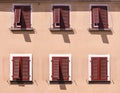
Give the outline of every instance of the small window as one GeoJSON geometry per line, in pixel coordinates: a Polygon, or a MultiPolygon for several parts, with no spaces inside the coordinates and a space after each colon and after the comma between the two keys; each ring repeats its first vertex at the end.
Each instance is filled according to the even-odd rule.
{"type": "Polygon", "coordinates": [[[69,54],[65,55],[51,54],[50,57],[50,81],[61,81],[62,82],[67,81],[71,81],[71,55],[69,54]]]}
{"type": "Polygon", "coordinates": [[[99,6],[95,5],[97,6],[91,6],[91,18],[92,16],[91,20],[92,24],[91,22],[91,28],[97,30],[108,30],[109,29],[108,20],[108,7],[106,6],[99,6]]]}
{"type": "Polygon", "coordinates": [[[109,55],[89,55],[89,81],[110,81],[110,68],[109,64],[110,62],[109,55]]]}
{"type": "Polygon", "coordinates": [[[31,6],[29,5],[14,5],[14,10],[13,8],[14,14],[14,20],[13,29],[15,30],[19,29],[18,30],[22,29],[20,30],[28,30],[26,29],[30,30],[31,28],[31,6]]]}
{"type": "Polygon", "coordinates": [[[53,29],[59,30],[63,29],[61,30],[70,30],[70,7],[67,5],[55,5],[52,7],[53,15],[53,21],[52,25],[53,29]]]}
{"type": "Polygon", "coordinates": [[[24,81],[22,82],[27,81],[32,81],[32,55],[30,54],[11,54],[10,57],[10,81],[14,81],[17,82],[19,81],[21,82],[24,81]]]}

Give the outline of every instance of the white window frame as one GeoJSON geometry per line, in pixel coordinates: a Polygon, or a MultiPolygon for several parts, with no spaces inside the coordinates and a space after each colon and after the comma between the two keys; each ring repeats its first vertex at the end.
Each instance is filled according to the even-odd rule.
{"type": "Polygon", "coordinates": [[[107,76],[107,81],[110,81],[110,55],[109,54],[103,55],[90,54],[89,56],[88,54],[88,81],[92,81],[91,76],[91,58],[94,57],[107,57],[107,74],[108,78],[107,76]]]}
{"type": "Polygon", "coordinates": [[[91,8],[94,6],[106,6],[107,7],[108,19],[108,30],[110,28],[109,21],[110,21],[109,14],[109,5],[107,4],[90,4],[89,8],[90,12],[90,29],[92,29],[92,13],[91,8]]]}
{"type": "Polygon", "coordinates": [[[14,29],[14,21],[15,21],[14,17],[15,19],[14,14],[14,7],[17,6],[30,6],[30,11],[31,9],[30,13],[31,11],[30,15],[31,15],[30,21],[31,19],[31,24],[30,22],[31,26],[32,29],[32,4],[25,4],[19,3],[21,4],[13,4],[12,7],[12,20],[13,18],[12,22],[12,26],[14,29]]]}
{"type": "Polygon", "coordinates": [[[49,57],[49,81],[52,81],[52,57],[69,57],[69,81],[73,80],[72,79],[71,72],[72,69],[71,66],[72,61],[71,60],[71,54],[50,54],[49,57]]]}
{"type": "Polygon", "coordinates": [[[70,27],[68,28],[71,28],[71,5],[69,4],[51,4],[51,23],[50,27],[53,28],[53,7],[56,6],[68,6],[69,8],[69,23],[70,27]]]}
{"type": "Polygon", "coordinates": [[[13,81],[13,57],[29,57],[30,61],[29,62],[29,75],[30,73],[29,81],[32,81],[32,54],[10,54],[10,81],[13,81]]]}

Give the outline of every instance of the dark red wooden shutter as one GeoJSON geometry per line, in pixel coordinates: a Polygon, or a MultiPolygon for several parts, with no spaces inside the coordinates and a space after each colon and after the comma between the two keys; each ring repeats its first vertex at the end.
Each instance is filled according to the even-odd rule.
{"type": "Polygon", "coordinates": [[[69,28],[70,27],[69,20],[69,6],[61,6],[61,21],[60,19],[61,23],[60,21],[61,25],[61,28],[69,28]]]}
{"type": "Polygon", "coordinates": [[[60,78],[61,80],[65,80],[66,81],[67,80],[68,82],[69,78],[69,57],[61,57],[60,70],[60,78]]]}
{"type": "Polygon", "coordinates": [[[60,79],[59,74],[59,66],[60,58],[58,57],[52,57],[52,80],[59,80],[60,79]]]}
{"type": "Polygon", "coordinates": [[[100,72],[101,76],[101,80],[107,80],[107,57],[103,57],[105,58],[100,58],[100,71],[101,73],[100,72]]]}
{"type": "Polygon", "coordinates": [[[30,6],[22,6],[22,28],[31,28],[31,10],[30,6]]]}
{"type": "Polygon", "coordinates": [[[20,20],[21,16],[21,8],[19,7],[15,7],[14,12],[14,27],[16,28],[17,27],[21,27],[20,21],[22,20],[20,20]]]}
{"type": "Polygon", "coordinates": [[[60,8],[56,7],[54,7],[53,10],[53,27],[56,28],[60,28],[60,8]]]}
{"type": "Polygon", "coordinates": [[[100,71],[99,58],[97,57],[92,57],[91,60],[91,80],[93,81],[100,80],[100,71]]]}
{"type": "Polygon", "coordinates": [[[99,28],[99,20],[100,22],[99,17],[99,8],[97,7],[92,7],[92,28],[99,28]]]}
{"type": "Polygon", "coordinates": [[[105,29],[103,28],[107,29],[108,27],[108,18],[107,7],[105,6],[101,6],[100,9],[100,28],[105,29]]]}
{"type": "Polygon", "coordinates": [[[29,60],[30,62],[29,57],[22,57],[22,80],[24,81],[25,80],[29,80],[29,75],[30,77],[29,70],[29,60]]]}
{"type": "Polygon", "coordinates": [[[20,78],[20,60],[21,62],[20,57],[13,57],[13,80],[19,80],[20,78]]]}

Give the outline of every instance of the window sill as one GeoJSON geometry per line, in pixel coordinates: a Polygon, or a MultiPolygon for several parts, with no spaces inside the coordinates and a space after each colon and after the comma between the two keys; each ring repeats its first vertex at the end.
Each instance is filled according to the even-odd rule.
{"type": "Polygon", "coordinates": [[[101,29],[89,28],[89,31],[92,32],[111,32],[111,29],[110,28],[106,29],[101,29]]]}
{"type": "Polygon", "coordinates": [[[88,81],[89,84],[110,84],[112,82],[108,81],[88,81]]]}
{"type": "Polygon", "coordinates": [[[50,81],[50,84],[72,84],[72,81],[50,81]]]}
{"type": "Polygon", "coordinates": [[[33,84],[33,81],[10,81],[11,84],[33,84]]]}
{"type": "Polygon", "coordinates": [[[10,30],[13,31],[34,31],[34,28],[15,28],[11,27],[10,30]]]}
{"type": "Polygon", "coordinates": [[[61,31],[73,31],[73,29],[71,28],[64,28],[66,29],[58,28],[50,28],[51,33],[52,32],[61,31]]]}

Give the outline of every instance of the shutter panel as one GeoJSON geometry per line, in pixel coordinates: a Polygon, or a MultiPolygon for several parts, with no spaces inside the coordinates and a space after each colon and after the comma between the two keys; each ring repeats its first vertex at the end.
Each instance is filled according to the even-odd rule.
{"type": "Polygon", "coordinates": [[[101,6],[100,9],[100,28],[104,29],[105,27],[107,30],[108,26],[108,20],[107,7],[105,6],[101,6]]]}
{"type": "Polygon", "coordinates": [[[101,80],[107,80],[107,57],[103,58],[100,58],[100,62],[101,68],[100,66],[101,76],[101,80]]]}
{"type": "Polygon", "coordinates": [[[61,28],[69,28],[70,27],[69,20],[69,6],[62,6],[61,9],[61,21],[60,19],[61,23],[60,21],[61,25],[61,28]]]}
{"type": "Polygon", "coordinates": [[[29,72],[29,57],[22,57],[22,80],[24,81],[25,80],[29,80],[29,75],[30,77],[29,72]]]}
{"type": "Polygon", "coordinates": [[[22,9],[22,28],[31,28],[31,10],[30,6],[23,6],[22,9]]]}
{"type": "Polygon", "coordinates": [[[13,57],[13,80],[20,80],[20,57],[13,57]]]}
{"type": "Polygon", "coordinates": [[[21,11],[20,7],[15,7],[14,14],[14,27],[16,28],[17,27],[21,27],[20,21],[21,17],[21,11]]]}
{"type": "Polygon", "coordinates": [[[60,8],[54,8],[53,11],[53,27],[56,28],[60,28],[60,8]]]}
{"type": "Polygon", "coordinates": [[[99,8],[97,7],[92,7],[92,27],[94,28],[98,28],[99,26],[99,20],[100,22],[99,17],[99,8]]]}
{"type": "Polygon", "coordinates": [[[60,76],[61,80],[69,80],[69,57],[63,57],[61,58],[60,69],[60,76]]]}
{"type": "Polygon", "coordinates": [[[53,57],[52,60],[52,80],[59,80],[60,79],[59,74],[59,66],[60,58],[58,57],[53,57]]]}
{"type": "Polygon", "coordinates": [[[91,75],[91,80],[95,81],[96,80],[100,80],[100,76],[99,65],[99,58],[97,57],[92,57],[91,60],[91,73],[92,77],[91,75]]]}

